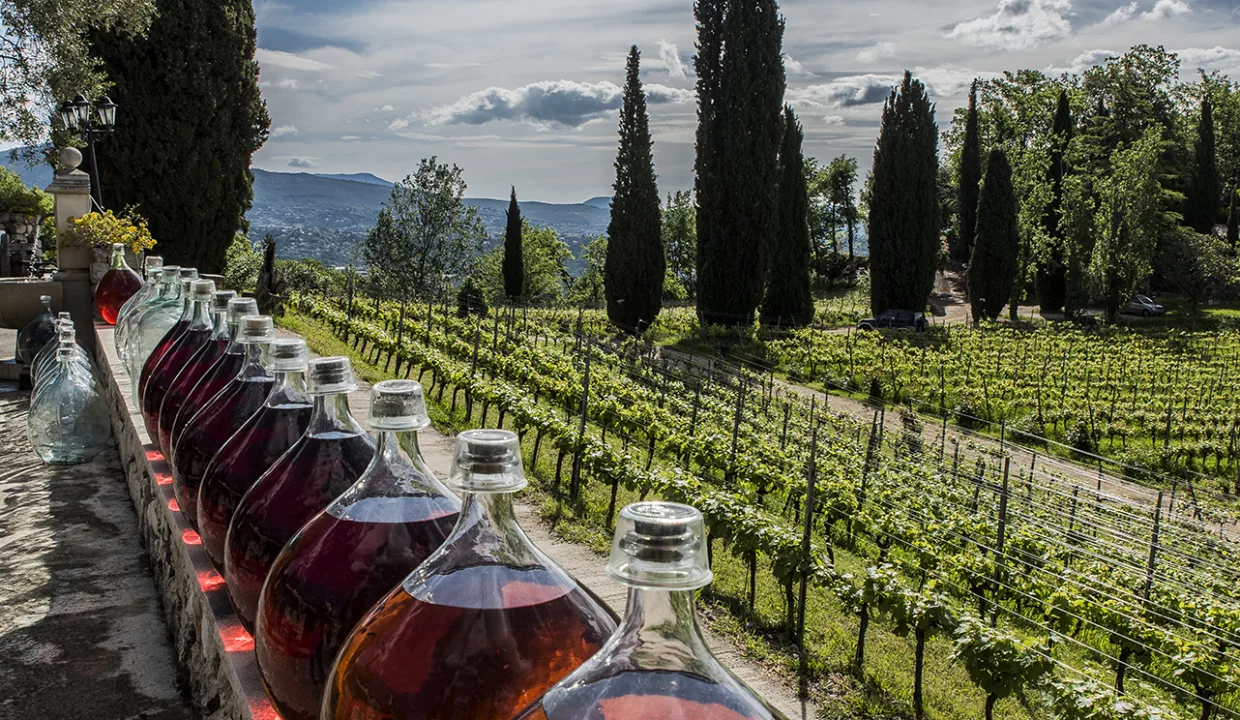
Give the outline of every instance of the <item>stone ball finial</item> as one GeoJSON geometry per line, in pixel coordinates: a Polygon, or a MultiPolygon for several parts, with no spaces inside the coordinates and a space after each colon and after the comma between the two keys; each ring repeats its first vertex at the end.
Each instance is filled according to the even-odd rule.
{"type": "Polygon", "coordinates": [[[81,151],[73,147],[66,147],[59,152],[58,159],[59,168],[61,173],[67,173],[71,172],[79,167],[83,159],[81,151]]]}

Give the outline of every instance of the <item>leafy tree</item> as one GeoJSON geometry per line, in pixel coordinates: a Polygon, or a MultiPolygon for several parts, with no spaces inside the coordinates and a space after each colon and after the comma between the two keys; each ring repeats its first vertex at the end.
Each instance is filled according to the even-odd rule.
{"type": "Polygon", "coordinates": [[[1072,140],[1072,119],[1067,91],[1061,89],[1057,103],[1051,140],[1050,160],[1047,175],[1047,182],[1050,186],[1051,199],[1043,216],[1048,243],[1046,255],[1038,265],[1037,286],[1039,304],[1043,313],[1056,313],[1063,309],[1066,290],[1064,259],[1064,230],[1061,226],[1064,200],[1064,177],[1070,171],[1067,159],[1068,147],[1072,140]]]}
{"type": "Polygon", "coordinates": [[[814,306],[810,288],[810,244],[808,220],[808,190],[802,153],[803,132],[791,108],[785,106],[784,136],[780,152],[780,166],[778,216],[779,224],[769,252],[770,266],[767,281],[766,295],[761,310],[764,325],[779,324],[802,326],[813,322],[814,306]]]}
{"type": "Polygon", "coordinates": [[[960,225],[957,238],[957,244],[952,253],[953,258],[959,261],[966,261],[972,254],[977,218],[977,207],[979,195],[979,187],[982,177],[982,163],[977,102],[977,83],[975,79],[970,89],[963,144],[961,148],[959,167],[959,211],[960,225]]]}
{"type": "Polygon", "coordinates": [[[1215,155],[1215,138],[1213,114],[1210,98],[1206,95],[1201,102],[1194,152],[1195,163],[1186,205],[1185,219],[1188,225],[1200,233],[1208,233],[1212,231],[1217,218],[1218,202],[1221,190],[1215,155]]]}
{"type": "Polygon", "coordinates": [[[955,646],[950,659],[959,661],[965,666],[970,678],[986,693],[985,718],[991,720],[996,702],[1012,695],[1020,697],[1055,665],[1052,659],[1028,648],[1016,637],[1000,630],[990,628],[978,617],[964,616],[955,630],[955,646]]]}
{"type": "Polygon", "coordinates": [[[687,191],[678,191],[673,194],[669,194],[663,208],[662,221],[662,234],[668,272],[672,275],[684,290],[688,298],[696,297],[697,288],[697,244],[696,211],[691,194],[687,191]]]}
{"type": "Polygon", "coordinates": [[[825,254],[829,248],[832,255],[839,255],[840,251],[838,228],[838,216],[832,200],[827,167],[822,166],[813,158],[806,158],[804,172],[806,178],[809,201],[807,216],[812,249],[816,268],[825,267],[826,261],[825,254]]]}
{"type": "Polygon", "coordinates": [[[371,269],[370,274],[374,287],[381,297],[396,299],[400,297],[403,278],[396,268],[400,261],[397,256],[403,250],[402,241],[390,208],[385,207],[380,210],[375,227],[369,231],[360,248],[361,259],[371,269]]]}
{"type": "Polygon", "coordinates": [[[489,307],[485,298],[472,277],[468,277],[460,287],[456,295],[457,309],[457,316],[463,318],[471,314],[485,316],[489,311],[489,307]]]}
{"type": "MultiPolygon", "coordinates": [[[[549,227],[535,226],[524,220],[521,232],[523,239],[521,264],[524,270],[522,285],[524,289],[523,299],[530,304],[552,304],[563,299],[572,281],[567,268],[567,263],[572,257],[571,251],[555,230],[549,227]]],[[[490,250],[478,259],[472,276],[479,291],[490,301],[500,301],[507,297],[505,270],[508,250],[507,245],[490,250]]]]}
{"type": "Polygon", "coordinates": [[[507,223],[504,244],[503,271],[504,294],[512,301],[520,300],[524,295],[524,286],[525,272],[523,264],[522,233],[522,220],[514,186],[512,190],[509,208],[507,212],[507,223]]]}
{"type": "Polygon", "coordinates": [[[1233,188],[1230,194],[1230,204],[1227,223],[1227,242],[1230,249],[1235,252],[1240,241],[1240,215],[1238,215],[1237,202],[1237,197],[1240,192],[1233,188]]]}
{"type": "Polygon", "coordinates": [[[1214,294],[1240,279],[1240,266],[1226,243],[1212,234],[1199,233],[1189,228],[1180,227],[1160,243],[1158,264],[1163,278],[1189,299],[1191,312],[1197,313],[1200,300],[1214,294]]]}
{"type": "Polygon", "coordinates": [[[703,324],[746,324],[751,322],[764,290],[764,254],[776,229],[776,184],[785,80],[782,53],[784,24],[774,0],[697,0],[694,13],[698,21],[698,53],[695,59],[699,108],[695,186],[698,228],[698,313],[703,324]]]}
{"type": "Polygon", "coordinates": [[[92,34],[93,47],[114,87],[111,96],[125,113],[113,136],[98,147],[104,204],[114,206],[137,205],[148,219],[165,261],[213,272],[222,269],[227,248],[236,231],[247,229],[244,217],[252,202],[251,156],[266,142],[270,121],[257,84],[255,19],[251,0],[218,0],[210,3],[187,0],[157,0],[157,13],[145,39],[126,32],[105,31],[92,34]]]}
{"type": "MultiPolygon", "coordinates": [[[[855,231],[859,218],[853,188],[857,180],[857,160],[842,154],[831,161],[826,170],[826,181],[829,201],[833,209],[833,217],[845,226],[847,233],[848,258],[851,262],[854,258],[855,231]]],[[[832,235],[836,228],[832,225],[832,235]]]]}
{"type": "Polygon", "coordinates": [[[994,148],[988,154],[986,172],[979,196],[976,233],[967,275],[968,293],[974,319],[984,317],[995,320],[1011,296],[1012,286],[1015,282],[1020,241],[1017,217],[1017,202],[1012,183],[1012,170],[1002,149],[994,148]]]}
{"type": "Polygon", "coordinates": [[[240,293],[253,291],[256,287],[259,271],[263,262],[263,255],[255,250],[248,237],[242,233],[236,233],[226,252],[226,260],[223,272],[224,280],[223,287],[234,290],[240,293]]]}
{"type": "Polygon", "coordinates": [[[1216,158],[1219,175],[1224,185],[1234,188],[1240,185],[1240,82],[1232,81],[1216,72],[1208,74],[1202,73],[1198,86],[1203,97],[1210,99],[1215,133],[1216,158]]]}
{"type": "Polygon", "coordinates": [[[934,107],[927,95],[923,84],[906,71],[899,91],[894,90],[884,106],[880,133],[874,155],[869,210],[869,236],[871,279],[871,308],[876,314],[891,309],[922,310],[932,289],[939,244],[939,212],[937,194],[937,129],[934,119],[934,107]]]}
{"type": "Polygon", "coordinates": [[[259,313],[264,315],[275,316],[281,313],[280,305],[286,284],[277,271],[275,240],[268,233],[263,240],[263,261],[257,278],[255,295],[259,313]]]}
{"type": "Polygon", "coordinates": [[[666,265],[661,234],[661,217],[645,98],[640,78],[640,53],[636,45],[631,48],[627,63],[627,75],[619,126],[620,143],[615,166],[616,171],[604,274],[608,316],[612,323],[630,332],[639,332],[652,324],[660,311],[666,265]]]}
{"type": "Polygon", "coordinates": [[[608,239],[605,235],[597,235],[584,245],[581,258],[587,263],[584,271],[571,284],[569,299],[572,304],[579,306],[597,307],[604,299],[604,289],[603,270],[606,259],[608,239]]]}
{"type": "Polygon", "coordinates": [[[98,59],[90,56],[89,35],[95,31],[106,31],[128,38],[138,38],[148,31],[155,9],[154,0],[1,0],[0,6],[0,92],[0,141],[34,146],[46,138],[47,122],[46,110],[81,93],[92,100],[107,91],[107,77],[98,59]]]}

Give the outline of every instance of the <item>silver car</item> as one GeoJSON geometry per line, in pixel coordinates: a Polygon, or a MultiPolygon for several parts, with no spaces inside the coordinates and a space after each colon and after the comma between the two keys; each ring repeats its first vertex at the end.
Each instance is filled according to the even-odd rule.
{"type": "Polygon", "coordinates": [[[1123,313],[1142,316],[1161,315],[1165,314],[1166,310],[1164,306],[1155,302],[1149,297],[1142,295],[1137,295],[1122,311],[1123,313]]]}

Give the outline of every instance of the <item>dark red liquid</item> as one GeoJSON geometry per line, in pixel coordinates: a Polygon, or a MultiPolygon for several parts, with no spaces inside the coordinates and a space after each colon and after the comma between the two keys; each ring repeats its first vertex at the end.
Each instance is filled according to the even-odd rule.
{"type": "Polygon", "coordinates": [[[626,672],[566,689],[559,689],[522,715],[518,720],[771,720],[776,717],[758,702],[723,685],[688,672],[640,671],[626,672]]]}
{"type": "Polygon", "coordinates": [[[226,534],[234,512],[244,494],[305,432],[312,410],[312,404],[286,398],[287,402],[275,405],[266,404],[257,412],[220,448],[204,473],[199,491],[198,506],[198,529],[204,549],[214,564],[222,571],[225,567],[224,554],[226,534]]]}
{"type": "Polygon", "coordinates": [[[340,654],[324,700],[322,718],[430,720],[434,719],[507,720],[594,654],[615,629],[614,621],[597,601],[577,587],[561,585],[546,569],[527,570],[498,565],[478,565],[428,579],[419,589],[425,591],[425,599],[416,598],[398,587],[356,627],[340,654]]]}
{"type": "MultiPolygon", "coordinates": [[[[150,437],[158,443],[159,433],[159,423],[164,400],[172,384],[181,371],[185,369],[190,360],[210,339],[211,327],[191,326],[168,349],[159,363],[152,371],[145,385],[142,397],[142,414],[150,437]]],[[[167,456],[170,448],[160,446],[161,451],[167,456]]]]}
{"type": "Polygon", "coordinates": [[[104,322],[110,325],[115,325],[120,310],[126,301],[140,290],[143,284],[141,276],[129,267],[109,269],[101,279],[94,292],[94,304],[104,322]]]}
{"type": "Polygon", "coordinates": [[[444,497],[377,497],[360,500],[341,517],[322,512],[309,522],[281,552],[263,588],[255,638],[257,659],[266,691],[283,720],[313,720],[317,717],[328,672],[347,635],[362,617],[442,544],[460,514],[454,502],[444,497]]]}
{"type": "Polygon", "coordinates": [[[243,497],[230,523],[225,550],[225,574],[231,603],[244,627],[252,632],[263,582],[281,550],[303,526],[355,482],[373,457],[374,449],[370,435],[336,432],[303,436],[243,497]]]}
{"type": "Polygon", "coordinates": [[[244,364],[245,358],[243,346],[230,344],[226,346],[226,350],[196,383],[183,402],[181,408],[172,422],[169,435],[169,444],[173,455],[183,433],[190,420],[226,386],[234,379],[244,364]]]}
{"type": "Polygon", "coordinates": [[[173,452],[172,461],[173,489],[182,514],[190,525],[197,529],[197,503],[202,477],[215,454],[262,405],[271,389],[274,380],[269,376],[259,376],[254,378],[236,379],[227,385],[191,419],[173,452]]]}
{"type": "MultiPolygon", "coordinates": [[[[164,356],[170,349],[182,336],[187,330],[190,324],[189,319],[181,319],[172,325],[156,345],[144,363],[139,376],[139,400],[143,399],[145,395],[145,388],[152,374],[159,366],[164,356]]],[[[148,431],[153,439],[157,436],[148,425],[148,431]]]]}
{"type": "Polygon", "coordinates": [[[162,452],[168,457],[171,453],[171,429],[174,421],[189,395],[202,377],[215,363],[223,353],[227,346],[227,340],[219,340],[213,338],[201,346],[196,352],[184,365],[167,390],[159,412],[158,425],[158,443],[162,452]]]}

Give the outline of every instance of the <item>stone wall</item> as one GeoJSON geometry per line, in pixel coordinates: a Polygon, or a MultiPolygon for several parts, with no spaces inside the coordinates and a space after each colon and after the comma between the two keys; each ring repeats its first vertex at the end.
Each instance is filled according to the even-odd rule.
{"type": "Polygon", "coordinates": [[[3,250],[0,254],[0,277],[24,277],[28,274],[30,264],[42,254],[39,239],[39,223],[43,217],[36,215],[29,215],[22,213],[0,213],[0,232],[4,232],[3,250]]]}

